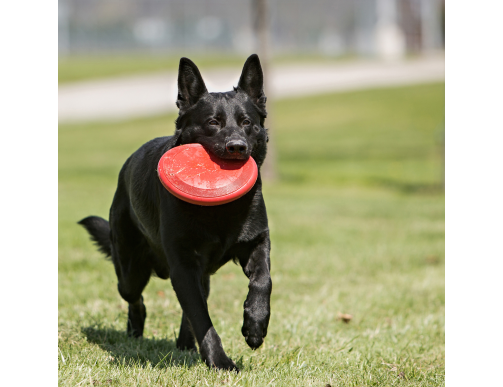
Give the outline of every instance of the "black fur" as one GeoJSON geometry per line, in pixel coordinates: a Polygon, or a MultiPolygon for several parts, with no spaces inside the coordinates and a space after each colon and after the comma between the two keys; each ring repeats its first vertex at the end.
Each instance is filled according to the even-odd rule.
{"type": "Polygon", "coordinates": [[[99,251],[103,253],[108,257],[112,257],[111,248],[110,231],[109,222],[102,218],[95,216],[90,216],[85,218],[77,223],[81,225],[88,231],[91,236],[91,239],[98,248],[99,251]]]}
{"type": "Polygon", "coordinates": [[[120,172],[117,188],[110,211],[110,225],[102,218],[91,216],[80,221],[103,252],[111,256],[118,279],[118,291],[129,304],[127,332],[136,338],[143,335],[146,311],[141,294],[152,273],[163,279],[170,278],[183,312],[177,347],[181,349],[194,349],[197,342],[201,356],[207,365],[219,369],[238,370],[234,362],[227,357],[209,316],[206,302],[210,288],[210,276],[231,259],[239,262],[249,280],[249,292],[244,305],[244,318],[242,333],[251,349],[256,349],[262,344],[267,332],[270,314],[270,297],[272,286],[270,275],[270,241],[266,210],[261,190],[262,186],[260,172],[256,183],[248,193],[235,201],[223,205],[206,207],[187,203],[171,195],[160,183],[156,169],[158,161],[166,151],[181,144],[199,143],[219,158],[245,159],[252,156],[260,167],[265,159],[267,138],[264,122],[266,116],[262,69],[257,55],[252,55],[246,61],[237,88],[226,93],[209,93],[195,64],[187,58],[180,59],[177,104],[179,111],[174,136],[157,138],[140,147],[125,163],[120,172]]]}

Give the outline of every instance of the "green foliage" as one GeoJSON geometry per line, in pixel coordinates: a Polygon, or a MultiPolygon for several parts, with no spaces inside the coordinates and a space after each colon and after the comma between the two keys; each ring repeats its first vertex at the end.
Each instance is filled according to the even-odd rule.
{"type": "Polygon", "coordinates": [[[436,138],[443,125],[444,86],[440,84],[347,93],[281,101],[274,106],[274,137],[278,152],[279,182],[265,185],[264,194],[270,220],[272,243],[272,314],[268,335],[263,346],[255,352],[248,348],[240,332],[247,281],[239,267],[230,263],[213,276],[209,304],[210,314],[227,352],[243,371],[239,374],[209,371],[196,353],[176,350],[174,343],[182,313],[169,281],[153,278],[144,293],[148,314],[144,340],[128,339],[125,334],[127,306],[117,292],[114,268],[98,253],[76,221],[91,214],[107,217],[121,163],[138,147],[151,138],[173,133],[174,115],[124,122],[60,126],[59,247],[59,385],[173,386],[212,385],[233,386],[436,386],[445,384],[444,355],[444,196],[441,188],[442,164],[436,138]],[[339,312],[354,316],[348,324],[338,319],[339,312]]]}

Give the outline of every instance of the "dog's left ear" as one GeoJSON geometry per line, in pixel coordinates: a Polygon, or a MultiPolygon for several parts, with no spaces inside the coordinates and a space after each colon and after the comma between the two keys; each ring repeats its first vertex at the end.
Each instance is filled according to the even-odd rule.
{"type": "Polygon", "coordinates": [[[265,110],[266,97],[263,90],[263,74],[259,58],[257,54],[252,54],[245,62],[238,85],[238,89],[243,91],[250,96],[254,103],[258,105],[261,108],[265,110]]]}
{"type": "Polygon", "coordinates": [[[196,65],[188,58],[182,57],[180,60],[178,78],[178,95],[176,104],[182,113],[193,105],[204,95],[208,92],[201,75],[196,65]]]}

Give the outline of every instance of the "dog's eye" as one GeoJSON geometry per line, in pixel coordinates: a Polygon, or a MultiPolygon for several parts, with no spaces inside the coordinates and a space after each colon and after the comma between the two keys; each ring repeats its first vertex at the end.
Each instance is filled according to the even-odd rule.
{"type": "Polygon", "coordinates": [[[247,126],[251,124],[251,121],[247,119],[245,119],[242,123],[242,125],[247,126]]]}
{"type": "Polygon", "coordinates": [[[214,120],[210,120],[209,123],[209,125],[217,126],[219,125],[218,121],[214,120]]]}

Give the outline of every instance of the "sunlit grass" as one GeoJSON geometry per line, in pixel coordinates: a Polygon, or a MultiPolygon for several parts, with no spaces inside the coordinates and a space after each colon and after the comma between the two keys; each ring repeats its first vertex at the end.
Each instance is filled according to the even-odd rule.
{"type": "Polygon", "coordinates": [[[113,267],[96,251],[76,221],[91,214],[107,217],[121,164],[136,149],[150,138],[173,133],[174,115],[110,124],[60,125],[59,252],[59,385],[171,386],[212,385],[263,386],[380,386],[393,385],[433,386],[444,385],[444,198],[441,188],[441,164],[439,143],[443,122],[443,84],[365,91],[281,101],[274,106],[274,132],[278,153],[279,182],[265,185],[264,194],[271,225],[273,294],[270,326],[264,346],[253,353],[241,337],[242,305],[247,293],[247,280],[240,268],[230,262],[213,277],[209,304],[210,314],[227,352],[243,371],[239,374],[209,371],[196,353],[177,351],[174,344],[182,312],[169,282],[153,278],[144,293],[148,314],[144,339],[135,340],[125,337],[127,305],[118,295],[113,267]],[[338,319],[338,312],[354,316],[347,324],[338,319]]]}
{"type": "MultiPolygon", "coordinates": [[[[229,53],[207,54],[183,54],[179,53],[163,54],[150,54],[141,53],[137,54],[104,54],[63,56],[59,58],[59,65],[58,78],[60,84],[68,82],[99,79],[109,77],[134,75],[177,70],[180,57],[187,56],[196,63],[202,71],[217,67],[231,67],[242,68],[247,56],[229,53]]],[[[336,58],[319,55],[297,55],[278,55],[273,60],[274,64],[314,63],[329,63],[338,62],[350,59],[350,57],[340,57],[336,58]]]]}

